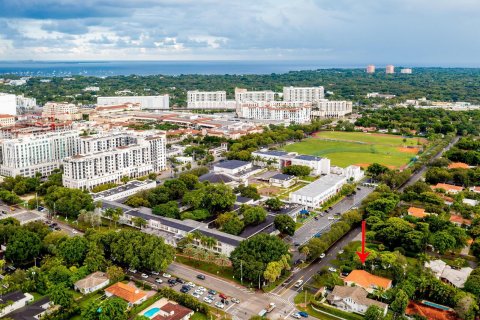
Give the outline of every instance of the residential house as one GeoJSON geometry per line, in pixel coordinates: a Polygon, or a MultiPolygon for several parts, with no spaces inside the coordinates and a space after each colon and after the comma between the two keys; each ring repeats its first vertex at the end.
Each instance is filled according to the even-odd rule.
{"type": "Polygon", "coordinates": [[[444,191],[448,193],[455,194],[461,192],[463,189],[463,187],[444,183],[437,183],[436,185],[432,186],[433,191],[434,190],[437,189],[441,189],[446,190],[444,191]]]}
{"type": "Polygon", "coordinates": [[[121,298],[127,302],[129,307],[131,307],[134,305],[138,305],[142,303],[147,300],[147,292],[143,291],[132,285],[125,284],[121,282],[119,282],[105,289],[105,293],[107,297],[115,296],[121,298]]]}
{"type": "Polygon", "coordinates": [[[109,280],[106,274],[102,272],[97,271],[78,281],[74,285],[74,289],[82,293],[83,294],[87,294],[98,290],[108,285],[109,284],[109,280]]]}
{"type": "Polygon", "coordinates": [[[459,162],[453,162],[448,165],[448,169],[469,169],[469,165],[465,163],[459,162]]]}
{"type": "Polygon", "coordinates": [[[28,293],[24,293],[18,290],[1,295],[0,296],[0,305],[3,307],[0,311],[0,318],[14,311],[23,307],[28,303],[33,301],[33,296],[28,293]]]}
{"type": "Polygon", "coordinates": [[[368,294],[366,290],[360,287],[340,286],[335,286],[333,291],[327,297],[327,301],[332,305],[336,307],[345,311],[354,313],[365,314],[369,306],[374,305],[380,308],[385,316],[388,310],[388,305],[384,303],[371,299],[367,298],[368,294]]]}
{"type": "Polygon", "coordinates": [[[188,320],[194,313],[194,311],[179,304],[173,301],[171,301],[165,298],[161,298],[161,299],[155,302],[150,306],[141,312],[140,311],[139,316],[145,316],[153,320],[188,320]]]}
{"type": "Polygon", "coordinates": [[[480,193],[480,186],[475,186],[470,188],[471,191],[476,193],[480,193]]]}
{"type": "Polygon", "coordinates": [[[392,281],[389,279],[373,275],[364,270],[353,270],[344,280],[345,284],[349,286],[355,285],[363,288],[369,293],[373,293],[375,290],[380,288],[384,290],[390,289],[392,286],[392,281]]]}
{"type": "Polygon", "coordinates": [[[425,217],[429,215],[429,213],[426,213],[424,208],[419,208],[411,206],[407,211],[408,215],[410,215],[420,219],[425,217]]]}
{"type": "Polygon", "coordinates": [[[451,214],[449,221],[456,225],[461,227],[464,226],[470,226],[472,222],[470,219],[466,219],[459,215],[453,214],[451,214]]]}
{"type": "Polygon", "coordinates": [[[297,180],[295,176],[291,175],[283,174],[280,173],[273,176],[269,178],[269,183],[275,186],[286,188],[293,186],[296,182],[297,180]]]}
{"type": "Polygon", "coordinates": [[[463,288],[466,281],[473,269],[469,267],[459,268],[453,268],[445,263],[444,261],[437,259],[439,260],[433,260],[425,263],[425,267],[431,270],[436,277],[444,282],[448,283],[458,288],[463,288]]]}
{"type": "Polygon", "coordinates": [[[53,304],[48,297],[44,297],[21,308],[9,314],[7,317],[16,320],[36,320],[40,319],[47,314],[55,310],[55,308],[52,308],[53,304]]]}

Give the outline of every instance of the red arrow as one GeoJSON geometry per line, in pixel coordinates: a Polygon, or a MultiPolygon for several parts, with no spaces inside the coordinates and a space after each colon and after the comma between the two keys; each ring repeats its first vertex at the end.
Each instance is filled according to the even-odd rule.
{"type": "Polygon", "coordinates": [[[360,252],[357,251],[356,253],[363,265],[365,262],[365,261],[369,254],[369,252],[365,252],[366,234],[366,222],[364,219],[362,222],[362,251],[360,252]]]}

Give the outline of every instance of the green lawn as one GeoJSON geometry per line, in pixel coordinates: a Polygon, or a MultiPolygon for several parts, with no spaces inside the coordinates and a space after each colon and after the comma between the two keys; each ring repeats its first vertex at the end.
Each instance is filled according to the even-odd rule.
{"type": "Polygon", "coordinates": [[[187,258],[182,256],[176,256],[176,262],[178,262],[208,273],[230,280],[236,281],[237,282],[241,282],[233,277],[233,269],[230,267],[224,267],[214,264],[187,258]]]}
{"type": "Polygon", "coordinates": [[[208,320],[207,316],[205,314],[197,312],[196,312],[189,318],[192,320],[208,320]]]}
{"type": "Polygon", "coordinates": [[[332,165],[344,167],[355,164],[364,166],[376,162],[392,167],[400,167],[408,163],[416,154],[405,152],[398,149],[407,146],[417,146],[418,141],[425,142],[414,138],[409,138],[404,142],[402,136],[384,135],[377,135],[354,132],[320,132],[316,137],[308,138],[300,142],[288,145],[284,147],[286,151],[325,157],[330,158],[332,165]]]}

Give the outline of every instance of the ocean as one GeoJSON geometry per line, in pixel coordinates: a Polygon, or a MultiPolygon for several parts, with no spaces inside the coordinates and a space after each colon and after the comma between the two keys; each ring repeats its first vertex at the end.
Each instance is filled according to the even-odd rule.
{"type": "Polygon", "coordinates": [[[45,77],[81,75],[102,77],[120,75],[172,75],[193,74],[212,75],[235,74],[261,74],[284,73],[291,71],[308,70],[312,70],[335,67],[312,61],[0,61],[0,74],[13,74],[21,76],[41,76],[45,77]]]}

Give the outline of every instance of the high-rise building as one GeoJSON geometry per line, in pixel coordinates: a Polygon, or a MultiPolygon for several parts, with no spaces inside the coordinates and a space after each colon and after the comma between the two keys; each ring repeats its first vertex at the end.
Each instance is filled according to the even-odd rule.
{"type": "Polygon", "coordinates": [[[325,100],[320,100],[314,103],[312,111],[312,117],[329,118],[338,118],[346,116],[348,114],[352,113],[352,101],[332,101],[324,99],[325,100]]]}
{"type": "Polygon", "coordinates": [[[366,69],[366,72],[370,74],[376,73],[375,72],[375,65],[368,65],[366,69]]]}
{"type": "Polygon", "coordinates": [[[187,91],[187,108],[190,109],[235,109],[237,103],[233,100],[226,100],[226,91],[219,91],[207,92],[195,90],[193,91],[187,91]]]}
{"type": "Polygon", "coordinates": [[[166,133],[158,131],[148,131],[140,133],[135,133],[123,131],[107,133],[81,138],[79,145],[80,153],[63,160],[64,169],[63,185],[71,188],[90,189],[96,186],[107,183],[119,183],[122,177],[137,178],[151,173],[160,171],[166,169],[166,133]]]}
{"type": "Polygon", "coordinates": [[[123,96],[101,97],[97,97],[97,105],[102,106],[116,105],[129,104],[127,103],[136,104],[140,104],[141,109],[162,110],[169,110],[169,94],[164,95],[150,96],[123,96]]]}
{"type": "Polygon", "coordinates": [[[241,118],[264,120],[270,120],[283,121],[287,123],[310,123],[312,104],[308,102],[299,102],[301,101],[293,102],[278,101],[264,102],[258,101],[256,102],[247,102],[239,103],[237,110],[237,115],[241,118]]]}
{"type": "Polygon", "coordinates": [[[17,108],[19,108],[23,110],[30,110],[37,106],[36,99],[34,98],[25,97],[24,95],[17,95],[16,98],[17,104],[17,108]]]}
{"type": "Polygon", "coordinates": [[[410,68],[404,68],[402,69],[401,69],[400,73],[403,74],[412,74],[412,69],[410,68]]]}
{"type": "Polygon", "coordinates": [[[274,92],[270,90],[258,91],[249,91],[246,89],[239,88],[235,88],[235,99],[238,104],[238,102],[259,101],[274,101],[275,97],[275,93],[274,92]]]}
{"type": "Polygon", "coordinates": [[[16,107],[17,103],[16,101],[16,97],[14,94],[0,93],[0,111],[2,114],[15,115],[17,114],[16,107]]]}
{"type": "Polygon", "coordinates": [[[37,172],[44,176],[50,175],[54,169],[59,169],[63,159],[77,154],[79,150],[78,148],[79,132],[75,130],[57,131],[46,132],[42,135],[26,134],[19,138],[2,140],[0,144],[0,174],[6,176],[14,176],[19,175],[27,177],[34,177],[37,172]]]}
{"type": "Polygon", "coordinates": [[[317,101],[324,98],[324,86],[312,87],[295,87],[291,86],[289,87],[283,87],[283,100],[286,101],[312,102],[317,101]]]}
{"type": "Polygon", "coordinates": [[[393,74],[395,73],[394,66],[392,65],[387,65],[385,70],[386,74],[393,74]]]}

